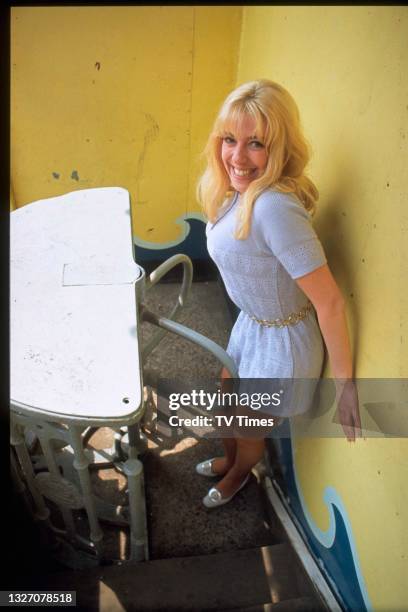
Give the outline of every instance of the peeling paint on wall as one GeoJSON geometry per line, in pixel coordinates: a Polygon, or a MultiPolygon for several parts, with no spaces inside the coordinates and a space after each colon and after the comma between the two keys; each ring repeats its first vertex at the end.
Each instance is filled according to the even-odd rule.
{"type": "Polygon", "coordinates": [[[138,158],[136,173],[136,204],[145,204],[146,202],[141,199],[140,188],[140,181],[143,175],[143,171],[144,163],[149,145],[156,140],[159,133],[159,126],[151,114],[147,113],[143,113],[148,125],[146,130],[144,136],[143,146],[138,158]]]}
{"type": "Polygon", "coordinates": [[[120,185],[128,188],[132,203],[134,231],[148,239],[166,243],[179,237],[179,229],[173,219],[199,207],[195,197],[195,181],[202,169],[201,153],[219,103],[234,86],[242,7],[142,6],[125,7],[121,6],[99,7],[97,19],[91,6],[55,10],[49,7],[12,7],[11,64],[17,64],[11,72],[13,124],[12,137],[12,173],[17,205],[59,195],[85,186],[120,185]],[[61,165],[62,171],[58,181],[49,169],[50,163],[61,165]],[[70,176],[74,162],[81,171],[81,177],[70,176]],[[222,60],[215,71],[211,68],[221,56],[222,60]],[[38,139],[38,125],[42,125],[42,138],[38,139]],[[37,34],[34,41],[32,34],[34,28],[37,34]],[[146,232],[154,225],[154,232],[146,232]]]}

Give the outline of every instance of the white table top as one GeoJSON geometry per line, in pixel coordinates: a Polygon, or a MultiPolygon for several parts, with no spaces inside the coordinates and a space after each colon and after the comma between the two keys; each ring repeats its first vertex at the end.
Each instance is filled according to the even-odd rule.
{"type": "Polygon", "coordinates": [[[18,409],[32,409],[53,419],[100,424],[128,423],[137,419],[142,403],[142,387],[136,303],[143,285],[143,270],[133,261],[129,194],[124,188],[113,187],[76,191],[62,196],[34,202],[11,213],[11,288],[10,292],[11,338],[11,404],[18,409]]]}

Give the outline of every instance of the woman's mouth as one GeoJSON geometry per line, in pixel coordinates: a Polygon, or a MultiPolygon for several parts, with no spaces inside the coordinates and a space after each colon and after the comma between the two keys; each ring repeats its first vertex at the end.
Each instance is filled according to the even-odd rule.
{"type": "Polygon", "coordinates": [[[235,167],[231,166],[233,175],[239,178],[243,178],[247,177],[253,173],[254,171],[254,169],[239,169],[235,167]]]}

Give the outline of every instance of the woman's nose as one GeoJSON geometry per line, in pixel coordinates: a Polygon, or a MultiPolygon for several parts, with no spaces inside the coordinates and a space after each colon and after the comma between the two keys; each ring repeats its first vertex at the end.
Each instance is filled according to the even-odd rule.
{"type": "Polygon", "coordinates": [[[235,148],[234,146],[233,156],[232,158],[235,163],[239,163],[244,161],[246,158],[246,150],[244,145],[237,144],[235,148]]]}

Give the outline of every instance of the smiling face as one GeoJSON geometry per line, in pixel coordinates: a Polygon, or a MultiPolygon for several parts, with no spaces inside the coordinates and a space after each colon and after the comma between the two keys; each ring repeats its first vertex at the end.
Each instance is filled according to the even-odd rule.
{"type": "Polygon", "coordinates": [[[239,122],[235,126],[232,131],[227,130],[222,137],[221,158],[233,188],[241,194],[245,192],[251,182],[262,175],[266,167],[268,159],[268,154],[265,146],[262,141],[262,134],[256,133],[256,121],[251,115],[245,114],[239,122]]]}

